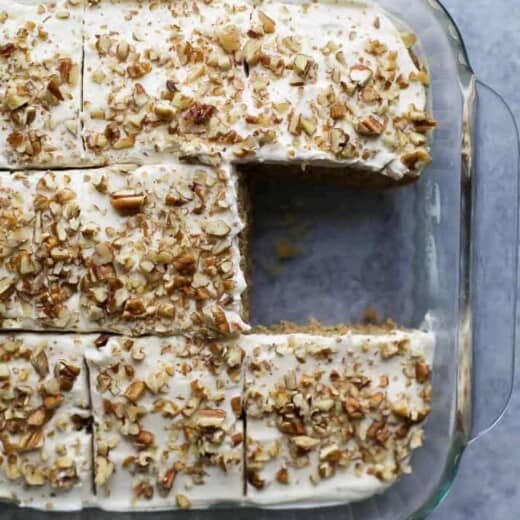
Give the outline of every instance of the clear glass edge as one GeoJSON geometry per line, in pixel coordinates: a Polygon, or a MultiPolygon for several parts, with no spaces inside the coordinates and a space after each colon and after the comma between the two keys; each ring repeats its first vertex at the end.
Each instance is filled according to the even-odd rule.
{"type": "MultiPolygon", "coordinates": [[[[489,88],[500,100],[511,114],[512,123],[516,133],[518,146],[520,147],[518,126],[506,101],[494,90],[476,79],[461,33],[455,21],[440,0],[425,0],[431,7],[435,16],[445,28],[457,60],[459,80],[464,99],[464,105],[461,172],[461,239],[460,248],[461,254],[460,271],[460,311],[458,357],[459,355],[457,386],[461,386],[464,380],[472,381],[472,366],[473,360],[472,331],[471,290],[470,286],[471,272],[471,217],[472,211],[474,140],[476,109],[477,83],[489,88]]],[[[467,446],[493,429],[503,416],[509,404],[512,394],[514,378],[514,363],[512,363],[510,389],[502,408],[492,422],[480,432],[472,432],[472,401],[473,385],[469,395],[457,391],[456,429],[450,451],[445,463],[443,474],[436,489],[419,509],[409,516],[409,520],[424,519],[437,509],[446,497],[457,475],[463,453],[467,446]]],[[[517,219],[515,224],[516,244],[520,236],[520,214],[517,207],[517,219]]],[[[510,351],[514,362],[516,346],[516,324],[514,324],[513,344],[510,351]]],[[[514,280],[517,287],[519,259],[516,250],[514,280]]],[[[520,201],[520,182],[517,186],[517,201],[520,201]]],[[[517,297],[514,302],[516,317],[517,297]]]]}
{"type": "MultiPolygon", "coordinates": [[[[511,366],[509,374],[509,389],[501,409],[496,412],[496,414],[487,425],[483,426],[481,430],[475,431],[475,425],[473,425],[468,442],[468,445],[476,441],[491,431],[501,420],[508,408],[510,403],[513,391],[515,376],[516,343],[517,337],[517,325],[515,321],[513,325],[511,352],[511,366]]],[[[488,90],[496,99],[500,103],[504,106],[511,120],[516,143],[517,155],[516,171],[520,174],[520,164],[518,160],[520,157],[520,132],[518,124],[514,115],[509,105],[502,95],[493,88],[480,80],[476,80],[477,91],[481,88],[488,90]]],[[[514,242],[518,245],[520,241],[520,181],[517,180],[516,193],[516,214],[515,229],[513,234],[515,238],[514,242]]],[[[514,268],[513,277],[513,285],[516,289],[518,286],[520,259],[518,246],[516,247],[513,263],[514,268]]],[[[517,316],[518,298],[514,299],[512,312],[515,317],[517,316]]]]}

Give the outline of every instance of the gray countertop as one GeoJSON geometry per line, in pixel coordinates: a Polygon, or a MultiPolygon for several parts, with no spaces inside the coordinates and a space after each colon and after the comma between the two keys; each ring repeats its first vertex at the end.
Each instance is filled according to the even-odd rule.
{"type": "MultiPolygon", "coordinates": [[[[520,384],[517,380],[509,408],[502,420],[491,432],[471,445],[465,452],[458,475],[448,496],[432,518],[453,520],[464,519],[478,520],[483,519],[511,520],[520,518],[520,496],[517,477],[520,471],[520,446],[517,439],[520,432],[520,384]]],[[[444,0],[445,5],[456,21],[462,33],[474,69],[478,77],[503,95],[514,112],[516,119],[520,122],[520,2],[516,0],[444,0]]],[[[516,372],[520,372],[520,364],[516,362],[516,372]]]]}

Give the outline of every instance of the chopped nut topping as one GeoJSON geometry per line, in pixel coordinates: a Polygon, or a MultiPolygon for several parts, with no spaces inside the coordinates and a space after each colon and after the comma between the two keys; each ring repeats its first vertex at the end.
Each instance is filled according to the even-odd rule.
{"type": "Polygon", "coordinates": [[[142,194],[138,194],[126,192],[120,192],[118,193],[113,193],[110,200],[112,207],[122,214],[134,214],[139,212],[142,208],[145,202],[145,196],[142,194]]]}

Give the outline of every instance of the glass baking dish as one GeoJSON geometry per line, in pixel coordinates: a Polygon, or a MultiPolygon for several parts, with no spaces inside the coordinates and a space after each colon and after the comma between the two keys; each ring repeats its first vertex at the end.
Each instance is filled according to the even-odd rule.
{"type": "MultiPolygon", "coordinates": [[[[428,314],[438,341],[433,371],[432,412],[426,424],[426,443],[412,458],[413,473],[401,479],[384,494],[362,502],[326,508],[299,509],[297,504],[278,510],[213,508],[207,511],[153,512],[153,519],[179,518],[200,519],[234,518],[277,519],[387,519],[424,518],[446,495],[465,447],[497,422],[508,402],[512,386],[515,333],[518,226],[518,132],[509,109],[494,91],[476,82],[456,26],[437,0],[378,0],[382,7],[416,31],[431,72],[433,113],[439,123],[433,144],[433,163],[419,181],[408,187],[378,193],[353,191],[325,183],[319,185],[291,180],[262,182],[254,194],[252,320],[266,325],[285,319],[303,323],[309,316],[331,323],[357,321],[367,306],[403,325],[419,327],[428,314]],[[305,251],[288,261],[273,263],[273,244],[290,236],[305,251]]],[[[0,519],[34,520],[62,516],[58,513],[24,510],[4,503],[0,508],[0,519]]],[[[108,520],[114,513],[87,510],[76,513],[63,513],[67,518],[108,520]]],[[[115,513],[119,519],[139,519],[144,513],[115,513]]]]}

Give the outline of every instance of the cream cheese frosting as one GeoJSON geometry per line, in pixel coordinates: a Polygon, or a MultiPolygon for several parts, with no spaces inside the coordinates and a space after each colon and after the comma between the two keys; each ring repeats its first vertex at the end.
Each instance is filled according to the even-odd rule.
{"type": "Polygon", "coordinates": [[[359,500],[382,492],[404,473],[410,472],[409,463],[411,452],[423,443],[422,421],[428,415],[431,389],[429,379],[434,346],[433,334],[424,332],[395,330],[379,334],[349,333],[345,335],[324,337],[306,334],[260,335],[244,336],[240,342],[246,353],[245,380],[247,501],[255,504],[308,503],[332,504],[359,500]]]}
{"type": "Polygon", "coordinates": [[[270,505],[303,503],[324,504],[352,502],[381,492],[410,470],[410,455],[423,441],[423,420],[429,415],[431,366],[435,341],[432,333],[391,329],[367,332],[354,331],[328,336],[301,333],[244,335],[230,340],[189,339],[181,336],[138,338],[92,334],[27,334],[1,335],[0,344],[0,497],[37,509],[72,510],[93,506],[116,511],[204,508],[217,504],[250,504],[270,505]]]}
{"type": "Polygon", "coordinates": [[[4,499],[15,501],[22,506],[43,509],[77,510],[90,500],[91,492],[91,438],[88,432],[90,416],[86,369],[84,365],[82,338],[70,335],[54,337],[30,334],[8,336],[4,334],[0,338],[0,401],[1,405],[0,438],[0,496],[4,499]]]}
{"type": "Polygon", "coordinates": [[[237,236],[244,226],[240,218],[234,175],[227,169],[183,164],[172,161],[168,165],[115,167],[92,170],[33,172],[26,175],[4,173],[0,175],[1,218],[5,225],[2,260],[0,267],[0,314],[3,328],[26,328],[83,331],[112,331],[136,335],[147,333],[225,336],[248,328],[241,318],[242,309],[241,296],[245,288],[237,236]]]}
{"type": "MultiPolygon", "coordinates": [[[[94,155],[94,160],[113,162],[152,162],[167,153],[199,156],[219,152],[223,146],[216,147],[210,140],[225,138],[217,124],[221,116],[230,112],[244,87],[245,74],[234,55],[222,48],[216,35],[222,27],[233,27],[245,35],[250,14],[248,2],[228,1],[206,2],[198,0],[191,2],[129,2],[125,0],[100,1],[87,8],[85,22],[87,37],[85,49],[84,101],[86,146],[94,155]]],[[[226,138],[234,139],[229,129],[225,129],[226,138]]]]}
{"type": "Polygon", "coordinates": [[[426,108],[426,72],[419,70],[407,48],[414,40],[410,33],[401,34],[390,19],[372,4],[356,2],[303,3],[264,2],[252,13],[252,28],[244,45],[244,58],[249,70],[248,86],[245,90],[245,100],[248,110],[247,120],[267,141],[254,152],[254,160],[282,162],[293,160],[330,163],[334,161],[359,169],[383,173],[397,179],[416,173],[429,159],[426,152],[422,161],[416,162],[406,155],[415,153],[427,142],[420,127],[412,121],[420,117],[428,127],[426,108]]]}
{"type": "Polygon", "coordinates": [[[397,180],[418,176],[431,159],[426,135],[436,124],[427,112],[428,73],[411,51],[416,38],[410,33],[400,33],[391,19],[373,4],[356,2],[312,3],[287,3],[271,1],[257,5],[244,0],[222,0],[185,2],[112,0],[61,2],[28,3],[8,2],[0,16],[0,30],[6,43],[0,48],[0,73],[4,76],[0,134],[2,143],[0,167],[35,166],[41,167],[163,162],[173,154],[207,164],[226,162],[292,162],[341,166],[381,174],[397,180]]]}
{"type": "Polygon", "coordinates": [[[83,148],[80,130],[81,93],[82,41],[83,7],[81,2],[69,2],[65,0],[24,2],[17,0],[0,0],[0,7],[0,118],[0,168],[11,168],[35,166],[53,167],[75,166],[83,160],[83,148]]]}
{"type": "Polygon", "coordinates": [[[84,83],[85,101],[85,141],[96,162],[128,161],[149,162],[170,152],[202,161],[263,162],[296,162],[342,166],[383,174],[397,180],[417,176],[430,161],[426,133],[436,125],[426,111],[428,74],[409,49],[416,42],[412,33],[401,33],[384,13],[372,4],[358,2],[294,4],[273,1],[254,6],[246,2],[217,0],[207,3],[155,3],[102,0],[86,10],[87,40],[84,83]]]}

